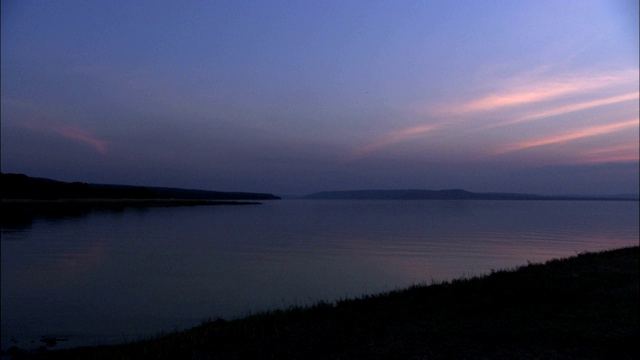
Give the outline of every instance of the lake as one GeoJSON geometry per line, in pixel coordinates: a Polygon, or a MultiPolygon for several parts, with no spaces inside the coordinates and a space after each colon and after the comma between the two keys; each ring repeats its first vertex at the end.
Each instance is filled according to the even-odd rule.
{"type": "Polygon", "coordinates": [[[1,304],[2,350],[14,345],[24,348],[38,348],[42,336],[66,338],[55,348],[129,341],[199,325],[204,319],[221,317],[230,319],[268,310],[335,300],[397,289],[413,284],[480,275],[491,271],[585,252],[639,245],[639,201],[428,201],[279,200],[265,202],[261,205],[154,208],[130,208],[118,210],[88,210],[62,216],[43,215],[3,223],[1,237],[1,304]]]}

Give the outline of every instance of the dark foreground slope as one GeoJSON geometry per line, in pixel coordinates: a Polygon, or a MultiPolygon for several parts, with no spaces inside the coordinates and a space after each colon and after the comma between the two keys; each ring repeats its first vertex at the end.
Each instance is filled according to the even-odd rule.
{"type": "Polygon", "coordinates": [[[41,352],[43,358],[62,359],[358,359],[394,358],[437,359],[517,358],[522,359],[636,359],[639,354],[639,306],[638,247],[598,253],[583,254],[576,257],[525,266],[513,271],[498,271],[484,277],[458,280],[429,286],[416,286],[405,290],[354,300],[341,301],[336,304],[321,304],[306,309],[296,308],[230,321],[216,320],[190,330],[127,345],[41,352]]]}

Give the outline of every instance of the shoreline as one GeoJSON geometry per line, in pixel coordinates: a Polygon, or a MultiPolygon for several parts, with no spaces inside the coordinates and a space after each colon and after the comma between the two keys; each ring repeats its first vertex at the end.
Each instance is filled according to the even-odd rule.
{"type": "Polygon", "coordinates": [[[218,319],[194,328],[128,344],[28,352],[13,348],[14,358],[65,359],[92,359],[267,358],[512,358],[590,359],[605,358],[634,359],[640,354],[638,347],[638,272],[639,246],[630,247],[550,260],[544,263],[524,265],[514,269],[493,271],[487,275],[410,287],[406,289],[334,302],[267,312],[229,321],[218,319]]]}
{"type": "Polygon", "coordinates": [[[155,206],[159,207],[164,206],[189,206],[212,205],[258,205],[262,202],[248,201],[222,200],[192,199],[123,199],[83,198],[81,199],[59,199],[43,200],[21,199],[1,199],[0,205],[12,207],[51,207],[58,206],[58,207],[79,205],[84,206],[155,206]]]}

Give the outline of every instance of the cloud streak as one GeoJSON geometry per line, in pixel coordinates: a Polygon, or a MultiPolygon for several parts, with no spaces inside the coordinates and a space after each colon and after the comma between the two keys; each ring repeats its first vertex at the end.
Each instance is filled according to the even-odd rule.
{"type": "Polygon", "coordinates": [[[510,121],[496,124],[489,127],[491,128],[509,125],[556,116],[592,108],[619,103],[632,100],[638,100],[640,97],[640,91],[627,94],[589,101],[571,104],[532,114],[510,121]]]}
{"type": "Polygon", "coordinates": [[[99,153],[104,155],[104,154],[108,153],[110,142],[100,139],[88,130],[74,125],[37,125],[32,123],[30,124],[21,124],[22,127],[32,130],[45,133],[53,134],[89,146],[99,153]]]}
{"type": "Polygon", "coordinates": [[[537,147],[564,143],[579,139],[607,134],[630,128],[639,126],[639,119],[629,120],[611,124],[583,128],[569,133],[530,140],[523,141],[506,145],[495,150],[489,155],[497,155],[522,150],[537,147]]]}
{"type": "Polygon", "coordinates": [[[435,114],[456,116],[486,112],[492,112],[519,107],[572,96],[585,94],[603,89],[637,82],[639,73],[636,69],[609,74],[592,75],[588,74],[578,76],[566,77],[561,80],[550,80],[538,81],[527,78],[506,81],[513,84],[505,86],[504,90],[481,97],[477,99],[458,104],[449,105],[444,108],[435,109],[435,114]]]}
{"type": "Polygon", "coordinates": [[[359,159],[376,150],[387,147],[394,144],[403,142],[421,137],[437,128],[437,125],[420,125],[401,130],[387,133],[380,139],[374,142],[372,142],[358,148],[350,153],[347,157],[346,162],[354,161],[359,159]]]}
{"type": "Polygon", "coordinates": [[[599,163],[629,162],[636,162],[640,161],[639,145],[636,141],[633,145],[628,144],[608,147],[598,148],[584,152],[583,154],[583,158],[578,160],[578,163],[588,164],[599,163]]]}

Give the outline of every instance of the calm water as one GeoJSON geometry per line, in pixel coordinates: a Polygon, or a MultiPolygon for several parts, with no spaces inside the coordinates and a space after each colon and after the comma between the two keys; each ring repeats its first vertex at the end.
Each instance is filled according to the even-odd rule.
{"type": "Polygon", "coordinates": [[[397,289],[412,284],[481,274],[489,271],[581,253],[639,244],[639,202],[483,201],[321,201],[281,200],[254,206],[232,206],[131,209],[121,211],[94,211],[61,218],[41,217],[17,224],[3,225],[1,247],[1,297],[2,349],[15,345],[24,348],[41,346],[38,339],[44,335],[70,338],[57,346],[89,345],[133,340],[166,331],[194,326],[211,317],[233,318],[260,311],[397,289]]]}

